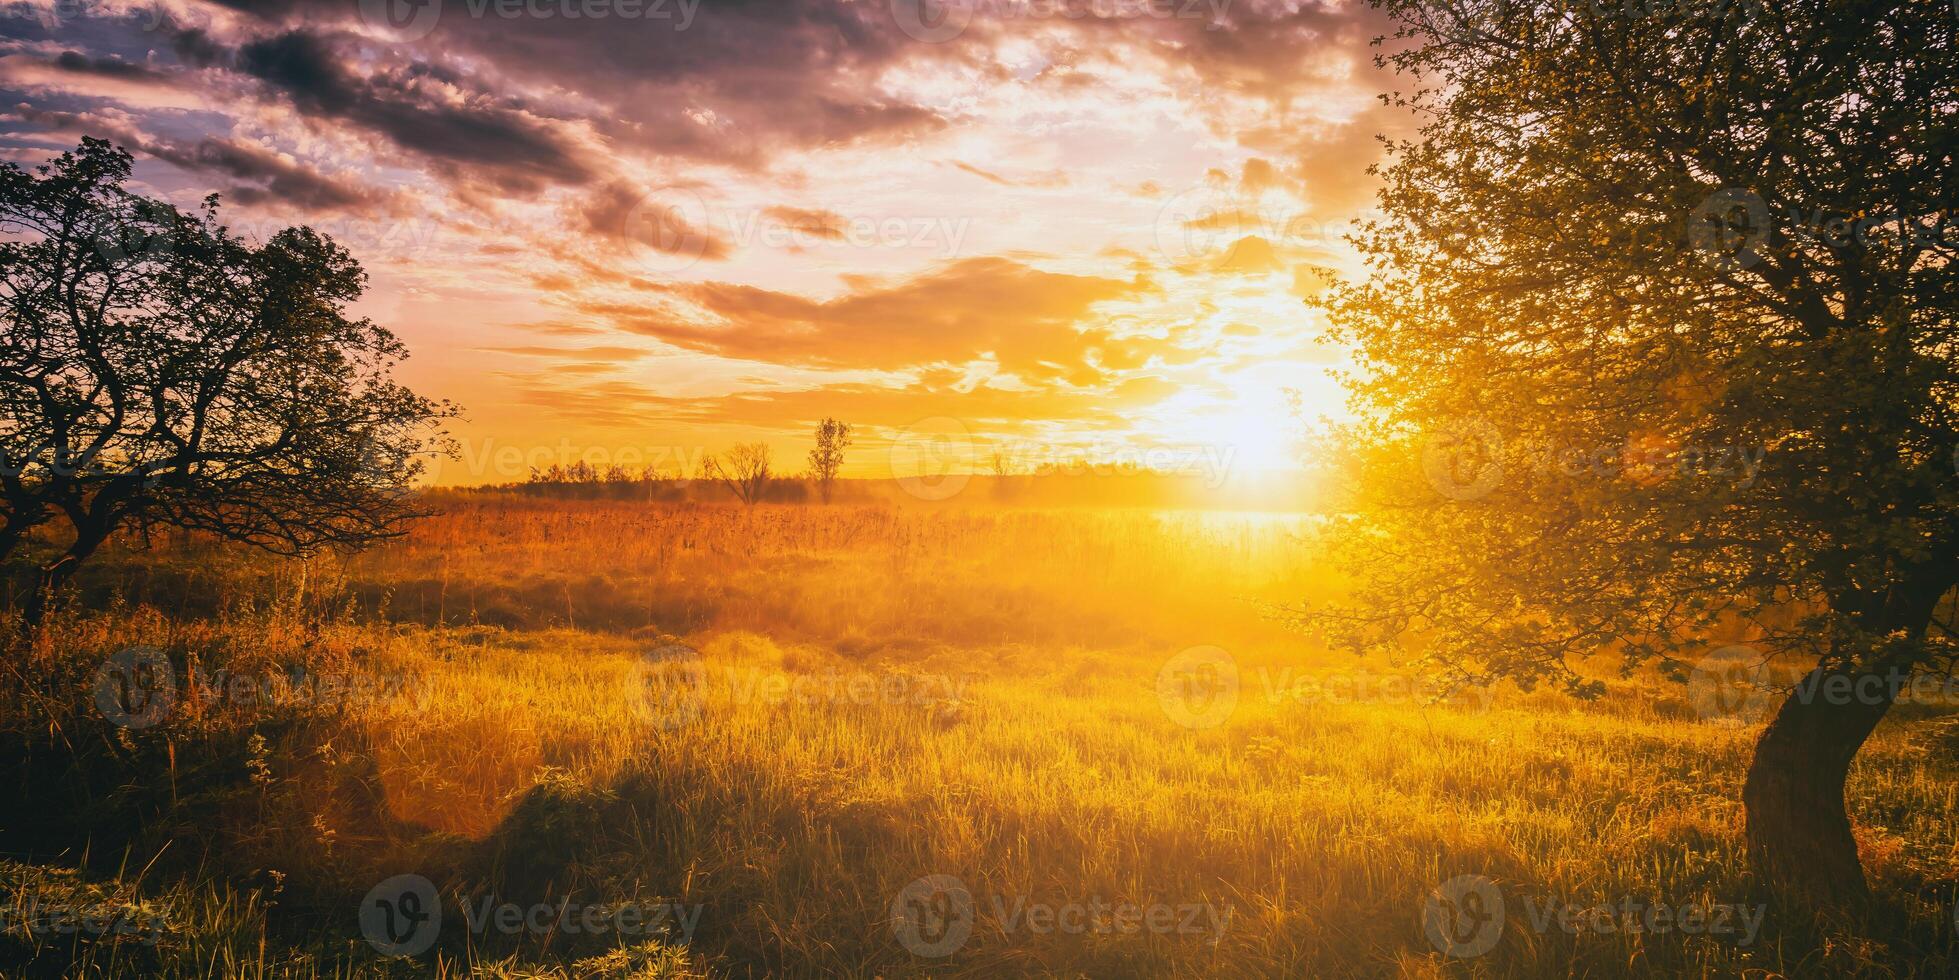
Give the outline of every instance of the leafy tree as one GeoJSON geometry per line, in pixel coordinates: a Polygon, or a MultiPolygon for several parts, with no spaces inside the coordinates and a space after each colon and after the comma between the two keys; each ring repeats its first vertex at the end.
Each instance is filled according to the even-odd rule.
{"type": "Polygon", "coordinates": [[[0,559],[15,555],[36,527],[60,527],[61,550],[42,566],[29,615],[115,532],[170,526],[198,529],[281,554],[305,554],[327,545],[355,545],[401,533],[415,511],[407,492],[427,453],[444,447],[439,425],[454,410],[411,393],[388,377],[406,349],[387,329],[344,314],[364,288],[365,274],[348,252],[307,228],[286,229],[257,247],[232,236],[218,221],[215,196],[194,215],[123,190],[132,159],[103,140],[85,139],[77,149],[30,173],[10,163],[0,168],[0,390],[0,559]]]}
{"type": "Polygon", "coordinates": [[[761,500],[770,484],[771,449],[765,442],[735,444],[723,457],[706,456],[702,463],[703,477],[721,483],[745,505],[752,505],[761,500]]]}
{"type": "Polygon", "coordinates": [[[822,501],[827,504],[831,501],[833,486],[844,460],[844,451],[851,443],[851,427],[847,424],[826,416],[819,424],[816,430],[816,444],[808,456],[810,466],[819,488],[822,501]]]}
{"type": "Polygon", "coordinates": [[[1356,505],[1329,528],[1329,541],[1361,583],[1347,602],[1306,611],[1305,620],[1359,650],[1412,649],[1462,681],[1550,679],[1581,695],[1598,691],[1577,660],[1600,651],[1679,672],[1720,639],[1738,637],[1801,675],[1760,735],[1744,788],[1748,853],[1757,876],[1808,907],[1853,907],[1868,897],[1843,795],[1852,759],[1914,673],[1952,669],[1951,593],[1959,577],[1955,410],[1954,150],[1959,147],[1959,46],[1947,4],[1796,0],[1772,4],[1610,4],[1500,0],[1381,0],[1404,27],[1384,57],[1417,87],[1389,98],[1426,120],[1417,138],[1391,144],[1378,218],[1356,236],[1373,275],[1327,300],[1335,338],[1357,349],[1356,505]]]}

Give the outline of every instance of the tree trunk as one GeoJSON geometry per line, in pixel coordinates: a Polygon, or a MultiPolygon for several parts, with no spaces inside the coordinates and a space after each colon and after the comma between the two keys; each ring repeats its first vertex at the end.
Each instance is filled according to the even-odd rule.
{"type": "Polygon", "coordinates": [[[60,593],[66,586],[81,563],[91,556],[108,537],[108,530],[91,527],[78,532],[76,540],[57,560],[41,568],[35,587],[23,611],[23,623],[28,626],[38,626],[50,611],[57,607],[60,593]]]}
{"type": "Polygon", "coordinates": [[[1887,712],[1909,672],[1817,668],[1789,696],[1759,738],[1743,791],[1749,860],[1756,877],[1794,905],[1811,909],[1856,908],[1869,898],[1845,802],[1845,786],[1852,759],[1887,712]]]}

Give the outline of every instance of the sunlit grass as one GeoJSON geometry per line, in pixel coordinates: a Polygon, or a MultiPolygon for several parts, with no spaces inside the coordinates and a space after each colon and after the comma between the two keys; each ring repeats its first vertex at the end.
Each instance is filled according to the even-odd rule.
{"type": "Polygon", "coordinates": [[[404,541],[350,560],[278,565],[224,557],[187,542],[115,568],[91,584],[166,607],[171,588],[211,604],[191,619],[128,607],[71,615],[22,652],[5,724],[25,792],[4,844],[27,876],[65,867],[164,910],[177,940],[40,951],[33,964],[81,963],[98,973],[252,976],[429,971],[588,976],[715,974],[1204,976],[1786,974],[1832,969],[1950,970],[1952,874],[1959,861],[1953,728],[1942,711],[1920,711],[1879,731],[1852,782],[1853,804],[1885,919],[1854,942],[1775,921],[1753,946],[1668,936],[1537,934],[1515,913],[1498,948],[1471,960],[1445,958],[1423,934],[1423,899],[1455,874],[1486,874],[1516,901],[1735,903],[1751,900],[1740,851],[1739,788],[1753,730],[1697,720],[1680,687],[1651,678],[1617,681],[1598,703],[1504,689],[1432,705],[1381,683],[1395,668],[1336,659],[1278,630],[1257,604],[1324,588],[1293,525],[1179,515],[570,506],[452,501],[455,510],[404,541]],[[360,941],[356,906],[368,886],[402,872],[427,875],[451,899],[672,902],[701,907],[697,932],[615,949],[535,936],[485,942],[452,935],[422,961],[383,961],[360,941]],[[305,666],[367,679],[358,699],[260,706],[186,703],[158,728],[132,732],[107,726],[89,698],[96,664],[134,643],[253,676],[305,666]],[[1197,905],[1224,925],[1200,934],[1045,934],[997,915],[995,902],[1197,905]],[[1238,706],[1212,728],[1177,725],[1158,698],[1158,669],[1183,647],[1224,646],[1240,666],[1238,706]],[[892,900],[912,880],[955,875],[978,903],[973,934],[949,957],[919,957],[894,934],[892,900]],[[646,653],[683,641],[699,661],[648,661],[646,653]],[[897,677],[903,696],[862,692],[897,677]]]}

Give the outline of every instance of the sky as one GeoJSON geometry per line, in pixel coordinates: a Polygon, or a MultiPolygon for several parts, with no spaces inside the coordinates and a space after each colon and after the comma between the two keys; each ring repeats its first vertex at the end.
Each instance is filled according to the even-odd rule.
{"type": "Polygon", "coordinates": [[[0,155],[26,166],[93,134],[136,154],[135,190],[187,207],[217,192],[227,225],[253,239],[306,223],[344,244],[370,273],[369,291],[354,311],[393,329],[413,351],[398,375],[421,393],[458,403],[460,455],[433,471],[436,483],[509,482],[552,462],[587,461],[686,470],[735,442],[768,441],[780,471],[800,470],[817,420],[835,416],[856,428],[845,474],[872,477],[924,466],[974,466],[998,453],[1022,469],[1046,461],[1186,467],[1205,457],[1253,473],[1293,462],[1288,390],[1307,417],[1339,412],[1341,351],[1317,340],[1323,319],[1305,300],[1359,270],[1343,236],[1372,207],[1379,134],[1407,135],[1409,120],[1377,97],[1396,85],[1372,60],[1390,26],[1367,4],[1215,0],[300,0],[31,0],[0,7],[0,155]]]}

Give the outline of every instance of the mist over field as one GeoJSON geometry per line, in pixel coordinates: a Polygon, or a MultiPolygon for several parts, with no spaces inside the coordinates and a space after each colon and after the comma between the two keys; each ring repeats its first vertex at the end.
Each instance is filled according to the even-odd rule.
{"type": "Polygon", "coordinates": [[[1959,173],[1959,5],[1917,0],[278,0],[21,0],[0,9],[0,784],[0,977],[38,978],[1463,977],[1959,977],[1959,173]]]}

